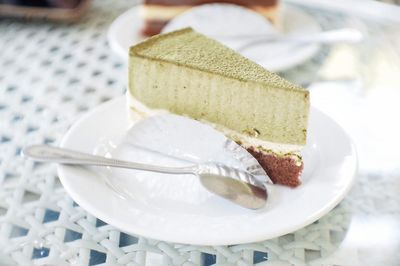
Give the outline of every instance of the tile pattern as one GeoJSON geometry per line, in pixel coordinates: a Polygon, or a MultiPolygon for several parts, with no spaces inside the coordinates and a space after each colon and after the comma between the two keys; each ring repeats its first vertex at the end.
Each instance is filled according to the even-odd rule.
{"type": "MultiPolygon", "coordinates": [[[[22,146],[35,143],[57,144],[70,126],[85,112],[106,101],[125,92],[126,71],[122,62],[110,52],[105,36],[108,26],[115,17],[134,4],[136,1],[124,1],[100,0],[94,2],[89,14],[78,24],[53,24],[45,22],[6,20],[0,21],[0,222],[0,265],[186,265],[254,265],[316,265],[346,265],[328,255],[338,249],[348,229],[352,212],[351,201],[347,200],[319,221],[296,232],[268,241],[243,245],[208,247],[190,246],[164,242],[128,235],[94,217],[73,202],[62,188],[54,165],[35,163],[24,160],[19,156],[22,146]]],[[[289,78],[300,71],[310,76],[304,83],[312,82],[312,74],[329,51],[325,47],[318,56],[305,65],[285,73],[289,78]]],[[[358,183],[352,198],[362,198],[367,192],[366,184],[358,183]]]]}

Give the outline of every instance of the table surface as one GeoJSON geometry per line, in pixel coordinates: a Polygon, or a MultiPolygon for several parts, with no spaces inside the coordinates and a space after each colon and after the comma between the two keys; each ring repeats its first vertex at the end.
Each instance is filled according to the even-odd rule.
{"type": "Polygon", "coordinates": [[[314,16],[325,30],[342,27],[355,27],[365,34],[366,40],[357,45],[341,44],[323,46],[317,55],[303,64],[279,74],[306,87],[311,91],[312,104],[327,113],[346,129],[355,142],[359,152],[359,170],[356,183],[348,195],[336,208],[316,222],[300,230],[275,239],[245,245],[202,247],[175,244],[128,235],[96,218],[74,203],[60,184],[54,165],[34,163],[20,158],[21,147],[36,143],[58,144],[63,135],[78,117],[102,103],[123,94],[126,88],[126,65],[111,52],[106,40],[107,27],[120,14],[134,5],[137,1],[121,1],[103,0],[94,2],[88,14],[77,24],[55,24],[48,22],[26,22],[9,19],[0,19],[0,265],[246,265],[400,265],[400,163],[398,158],[400,127],[400,38],[399,21],[394,18],[400,17],[399,9],[385,6],[373,6],[377,15],[372,17],[365,5],[354,14],[342,8],[328,9],[333,7],[301,5],[301,1],[293,0],[287,1],[314,16]]]}

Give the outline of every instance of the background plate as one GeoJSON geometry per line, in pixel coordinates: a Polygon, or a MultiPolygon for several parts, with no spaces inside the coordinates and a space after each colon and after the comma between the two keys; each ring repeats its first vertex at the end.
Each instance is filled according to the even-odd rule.
{"type": "MultiPolygon", "coordinates": [[[[284,43],[272,43],[259,46],[243,51],[243,55],[258,63],[271,71],[276,72],[285,70],[300,64],[314,56],[319,50],[320,46],[315,44],[302,45],[286,42],[284,43]]],[[[129,47],[145,39],[140,35],[140,31],[143,26],[143,22],[140,16],[140,6],[135,6],[116,18],[109,28],[107,36],[108,42],[112,50],[127,63],[128,57],[128,53],[129,47]]],[[[315,34],[322,31],[318,22],[310,15],[298,8],[286,5],[282,5],[281,10],[282,23],[281,27],[283,32],[287,34],[297,34],[301,35],[310,34],[315,34]]],[[[180,20],[170,22],[168,27],[173,28],[178,28],[185,27],[185,25],[180,25],[180,20]]],[[[252,27],[250,24],[248,27],[252,27]]]]}

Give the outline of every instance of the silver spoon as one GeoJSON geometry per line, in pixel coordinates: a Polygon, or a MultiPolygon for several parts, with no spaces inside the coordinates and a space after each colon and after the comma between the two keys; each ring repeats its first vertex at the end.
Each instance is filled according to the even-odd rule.
{"type": "Polygon", "coordinates": [[[222,197],[243,207],[251,209],[257,209],[262,208],[265,204],[268,196],[265,186],[252,175],[248,172],[216,163],[207,163],[184,167],[168,167],[131,162],[114,159],[88,154],[67,149],[54,147],[45,145],[34,145],[22,149],[22,155],[36,161],[45,162],[53,162],[62,164],[77,165],[82,165],[105,166],[149,171],[167,174],[192,174],[199,177],[202,185],[209,191],[222,197]]]}

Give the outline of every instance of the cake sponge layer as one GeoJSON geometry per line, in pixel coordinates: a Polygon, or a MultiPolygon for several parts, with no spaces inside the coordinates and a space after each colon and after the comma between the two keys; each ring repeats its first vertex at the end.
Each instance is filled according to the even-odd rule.
{"type": "Polygon", "coordinates": [[[268,71],[219,43],[189,29],[185,29],[167,34],[156,36],[130,49],[129,86],[129,94],[150,108],[157,109],[165,109],[177,114],[186,115],[196,119],[206,120],[259,139],[272,142],[304,145],[306,141],[306,134],[309,104],[309,95],[307,91],[291,83],[268,71]]]}

